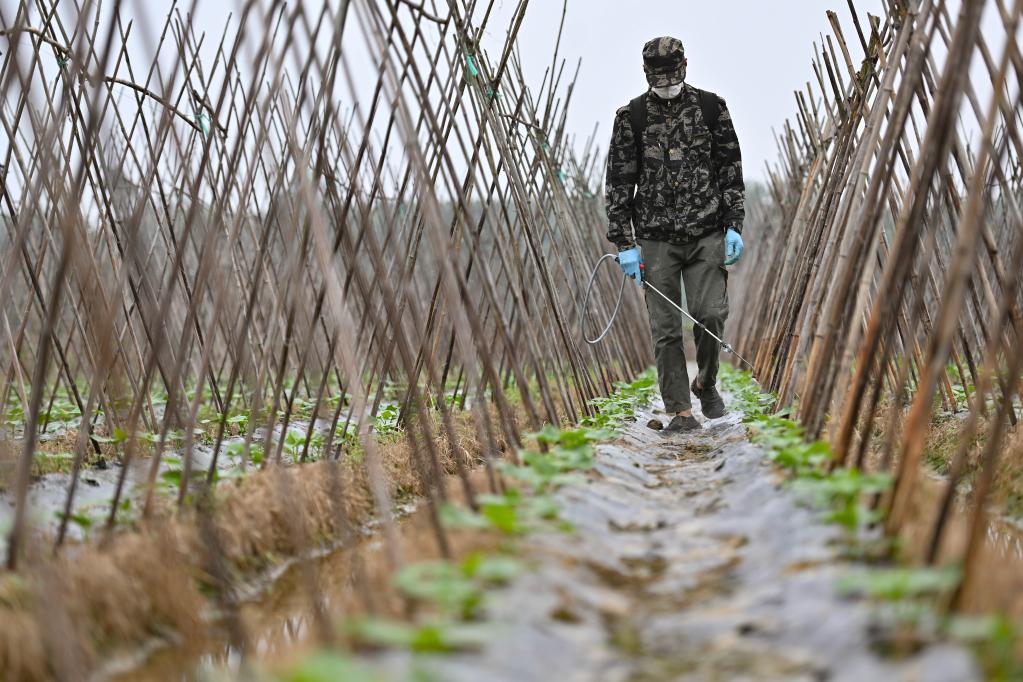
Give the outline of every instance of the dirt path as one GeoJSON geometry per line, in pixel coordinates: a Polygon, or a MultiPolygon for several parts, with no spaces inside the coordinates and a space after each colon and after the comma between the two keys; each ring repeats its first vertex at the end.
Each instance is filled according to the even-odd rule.
{"type": "MultiPolygon", "coordinates": [[[[575,533],[540,532],[523,539],[520,555],[533,567],[508,587],[488,593],[487,620],[494,633],[491,644],[478,653],[414,658],[399,653],[383,654],[376,662],[402,680],[410,668],[430,671],[434,679],[449,682],[664,682],[678,680],[810,680],[962,682],[981,678],[968,652],[953,645],[932,646],[907,659],[884,658],[871,648],[871,604],[841,596],[836,588],[842,573],[856,568],[842,561],[839,529],[823,522],[819,513],[799,504],[757,446],[749,443],[738,412],[708,423],[699,434],[666,437],[645,427],[657,405],[640,413],[618,442],[597,446],[595,466],[586,483],[562,488],[556,495],[564,517],[576,527],[575,533]]],[[[307,639],[311,617],[303,582],[285,577],[268,593],[246,606],[248,624],[259,647],[284,654],[307,639]]],[[[324,603],[332,602],[333,592],[352,589],[345,551],[318,559],[324,603]]],[[[195,658],[170,649],[128,678],[160,680],[194,666],[195,658]]],[[[199,656],[207,663],[232,667],[230,649],[223,642],[199,656]]]]}
{"type": "MultiPolygon", "coordinates": [[[[529,539],[525,555],[535,557],[536,569],[492,597],[488,611],[499,627],[494,645],[478,655],[437,658],[425,666],[443,680],[646,682],[676,680],[916,680],[960,682],[980,678],[968,653],[952,645],[932,646],[905,660],[884,659],[870,649],[870,604],[840,596],[835,587],[840,575],[851,568],[839,560],[836,528],[822,523],[817,513],[800,506],[771,469],[760,450],[747,441],[738,413],[707,423],[700,434],[666,438],[644,426],[653,413],[643,412],[618,443],[600,446],[590,483],[561,490],[562,514],[579,529],[573,534],[540,534],[529,539]]],[[[397,668],[407,661],[391,660],[397,668]]]]}

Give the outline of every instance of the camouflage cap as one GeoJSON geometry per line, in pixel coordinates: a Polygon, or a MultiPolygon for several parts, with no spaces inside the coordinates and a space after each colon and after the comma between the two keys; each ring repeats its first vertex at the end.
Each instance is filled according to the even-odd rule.
{"type": "Polygon", "coordinates": [[[662,87],[674,85],[685,81],[686,67],[684,47],[680,40],[670,37],[658,37],[645,44],[642,52],[645,72],[648,83],[651,87],[662,87]]]}

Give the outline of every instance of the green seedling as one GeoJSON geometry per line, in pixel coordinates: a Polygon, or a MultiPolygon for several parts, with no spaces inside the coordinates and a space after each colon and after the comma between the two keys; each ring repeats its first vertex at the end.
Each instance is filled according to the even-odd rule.
{"type": "Polygon", "coordinates": [[[110,436],[93,435],[92,439],[101,444],[118,444],[128,440],[128,434],[119,427],[115,428],[110,436]]]}
{"type": "Polygon", "coordinates": [[[457,566],[447,561],[438,560],[419,562],[405,566],[394,575],[394,584],[403,594],[414,599],[434,604],[443,615],[466,621],[477,616],[483,599],[483,591],[475,581],[457,566]]]}
{"type": "Polygon", "coordinates": [[[323,650],[304,657],[292,667],[277,675],[276,679],[280,682],[334,682],[341,680],[348,682],[383,682],[384,677],[367,666],[342,653],[332,650],[323,650]]]}
{"type": "Polygon", "coordinates": [[[160,472],[159,477],[163,484],[162,489],[163,494],[174,495],[179,489],[183,480],[182,461],[180,457],[176,455],[167,455],[163,457],[163,463],[167,466],[164,470],[160,472]]]}
{"type": "Polygon", "coordinates": [[[316,402],[297,397],[292,400],[292,416],[302,418],[311,418],[313,410],[316,402]]]}
{"type": "Polygon", "coordinates": [[[208,402],[212,396],[208,386],[203,384],[200,389],[192,388],[185,392],[185,398],[186,402],[191,403],[195,398],[197,392],[201,393],[200,399],[200,403],[204,404],[208,402]]]}
{"type": "MultiPolygon", "coordinates": [[[[77,527],[87,540],[90,535],[90,531],[105,520],[113,502],[112,497],[101,501],[96,501],[80,507],[74,512],[66,516],[62,510],[53,511],[54,516],[59,520],[67,519],[69,523],[77,527]]],[[[132,514],[132,503],[130,497],[125,497],[118,504],[114,518],[114,523],[119,526],[130,526],[135,520],[132,514]]]]}
{"type": "Polygon", "coordinates": [[[72,426],[78,424],[80,420],[81,413],[74,401],[70,400],[68,396],[64,395],[58,395],[50,406],[47,412],[38,414],[38,424],[47,424],[51,426],[61,425],[72,426]]]}
{"type": "MultiPolygon", "coordinates": [[[[259,443],[250,443],[250,447],[248,455],[249,461],[253,465],[258,466],[262,463],[264,456],[263,444],[259,443]]],[[[226,453],[233,459],[240,459],[244,451],[245,445],[245,441],[235,441],[227,445],[226,453]]]]}
{"type": "Polygon", "coordinates": [[[953,397],[959,406],[964,406],[968,404],[970,397],[974,396],[976,392],[974,384],[969,380],[961,375],[958,368],[954,363],[951,362],[946,365],[946,372],[952,389],[953,397]]]}
{"type": "Polygon", "coordinates": [[[775,395],[765,392],[748,371],[736,369],[728,365],[721,365],[719,372],[719,376],[722,386],[730,395],[730,402],[731,408],[746,414],[746,420],[768,414],[771,408],[777,400],[775,395]]]}
{"type": "Polygon", "coordinates": [[[809,478],[797,481],[797,485],[800,490],[813,494],[822,503],[828,505],[834,500],[844,501],[850,499],[856,499],[864,494],[885,492],[893,482],[891,476],[887,474],[864,474],[855,468],[837,469],[832,474],[818,478],[809,478]]]}
{"type": "Polygon", "coordinates": [[[240,413],[229,417],[226,421],[227,424],[237,425],[240,432],[245,432],[249,422],[250,418],[249,414],[245,413],[240,413]]]}
{"type": "Polygon", "coordinates": [[[484,495],[477,498],[482,517],[495,529],[506,534],[513,535],[523,534],[530,528],[526,516],[524,500],[518,490],[508,490],[502,495],[484,495]]]}
{"type": "Polygon", "coordinates": [[[518,481],[535,492],[542,494],[563,486],[579,484],[585,482],[585,478],[577,474],[567,473],[556,462],[557,452],[542,454],[527,452],[522,454],[523,465],[517,466],[507,462],[499,462],[498,467],[503,474],[518,481]]]}
{"type": "Polygon", "coordinates": [[[880,514],[860,504],[864,495],[884,492],[889,488],[892,482],[891,476],[884,474],[863,474],[854,468],[836,470],[827,475],[799,479],[794,484],[796,490],[813,497],[818,504],[831,509],[827,519],[851,531],[880,520],[880,514]]]}
{"type": "Polygon", "coordinates": [[[22,425],[25,420],[25,413],[23,405],[20,401],[10,400],[7,404],[4,410],[4,419],[6,424],[12,426],[22,425]]]}
{"type": "Polygon", "coordinates": [[[879,604],[879,608],[886,612],[902,627],[914,632],[929,631],[933,632],[938,619],[935,607],[939,600],[948,596],[960,582],[960,573],[957,567],[930,568],[891,567],[865,570],[852,573],[842,578],[838,586],[840,591],[849,594],[863,594],[879,604]]]}
{"type": "Polygon", "coordinates": [[[937,597],[948,593],[958,585],[961,575],[960,570],[955,566],[940,568],[921,568],[899,567],[870,569],[849,574],[840,581],[839,588],[843,593],[862,593],[871,598],[879,601],[893,603],[924,597],[937,597]]]}
{"type": "Polygon", "coordinates": [[[503,473],[530,487],[534,492],[545,493],[554,488],[564,485],[578,483],[585,479],[570,473],[590,468],[594,465],[591,443],[611,437],[612,433],[603,429],[586,428],[560,429],[548,424],[539,432],[526,434],[526,438],[533,439],[549,449],[545,452],[520,451],[521,466],[503,462],[499,465],[503,473]]]}
{"type": "Polygon", "coordinates": [[[464,559],[461,564],[461,569],[464,575],[474,578],[487,585],[500,586],[507,584],[525,570],[524,565],[519,561],[511,557],[503,555],[492,555],[481,552],[473,552],[464,559]]]}
{"type": "MultiPolygon", "coordinates": [[[[441,399],[446,407],[450,410],[457,410],[466,398],[465,386],[460,385],[455,385],[449,386],[441,399]]],[[[489,400],[489,390],[485,396],[489,400]]]]}
{"type": "Polygon", "coordinates": [[[1019,645],[1023,638],[1023,628],[1002,614],[983,616],[953,616],[946,621],[944,628],[948,635],[971,646],[975,652],[978,660],[985,673],[985,679],[995,682],[1007,682],[1023,679],[1023,659],[1020,655],[1019,645]]]}
{"type": "Polygon", "coordinates": [[[129,525],[133,523],[134,519],[132,515],[132,503],[130,498],[126,497],[119,503],[115,518],[115,522],[119,525],[129,525]]]}
{"type": "Polygon", "coordinates": [[[384,438],[399,434],[401,430],[398,427],[399,408],[397,404],[388,403],[383,405],[375,416],[372,421],[372,430],[381,437],[384,438]]]}
{"type": "Polygon", "coordinates": [[[880,515],[862,504],[863,495],[885,492],[891,486],[891,477],[884,474],[864,474],[853,468],[827,469],[833,455],[826,441],[807,442],[804,429],[787,416],[788,410],[770,414],[764,411],[776,401],[773,395],[761,393],[759,387],[748,373],[723,366],[721,370],[724,385],[733,396],[739,395],[739,406],[745,413],[752,441],[766,448],[769,458],[789,475],[796,490],[811,498],[819,505],[828,509],[827,519],[851,532],[880,520],[880,515]]]}
{"type": "Polygon", "coordinates": [[[778,415],[756,415],[750,421],[751,438],[753,442],[763,446],[768,450],[768,457],[792,475],[797,477],[822,475],[824,467],[831,458],[830,448],[826,442],[821,441],[806,443],[803,429],[792,420],[778,415]]]}
{"type": "Polygon", "coordinates": [[[580,448],[596,442],[611,438],[615,435],[609,430],[584,427],[572,428],[559,428],[547,423],[540,431],[525,434],[526,439],[534,439],[539,443],[559,446],[563,448],[580,448]]]}
{"type": "Polygon", "coordinates": [[[465,507],[449,503],[446,503],[439,508],[439,517],[442,524],[447,528],[465,530],[477,530],[481,531],[494,529],[490,521],[481,515],[465,507]]]}
{"type": "Polygon", "coordinates": [[[304,431],[300,431],[289,429],[285,435],[283,443],[283,451],[290,455],[296,462],[308,444],[307,459],[314,461],[318,458],[323,445],[323,439],[322,434],[315,432],[308,436],[304,431]]]}
{"type": "Polygon", "coordinates": [[[460,563],[442,560],[419,562],[405,566],[394,575],[395,587],[408,597],[433,604],[444,617],[449,619],[468,620],[477,617],[487,588],[505,584],[523,571],[522,564],[510,557],[472,553],[460,563]]]}
{"type": "Polygon", "coordinates": [[[579,483],[586,480],[572,472],[593,467],[593,458],[591,449],[587,446],[570,449],[557,447],[545,453],[521,451],[520,458],[523,464],[518,466],[507,462],[501,462],[499,466],[503,473],[527,485],[534,491],[542,494],[560,486],[579,483]]]}
{"type": "MultiPolygon", "coordinates": [[[[469,624],[456,622],[442,621],[423,624],[413,624],[392,620],[376,618],[362,618],[351,621],[346,628],[347,634],[363,645],[407,649],[417,653],[447,653],[480,649],[493,638],[490,629],[478,623],[469,624]]],[[[349,677],[338,677],[333,679],[348,681],[349,677]]]]}
{"type": "Polygon", "coordinates": [[[343,449],[351,455],[360,451],[361,445],[358,433],[358,427],[353,421],[346,424],[342,423],[335,428],[333,443],[340,444],[343,449]]]}
{"type": "Polygon", "coordinates": [[[614,383],[615,390],[610,396],[595,398],[588,403],[594,410],[594,414],[583,419],[582,426],[591,427],[618,431],[626,422],[634,420],[636,408],[649,404],[656,393],[656,375],[654,369],[648,369],[631,383],[619,382],[614,383]]]}
{"type": "Polygon", "coordinates": [[[59,521],[65,519],[76,526],[82,531],[83,535],[87,538],[95,522],[83,511],[80,511],[67,515],[63,511],[59,510],[53,513],[59,521]]]}
{"type": "Polygon", "coordinates": [[[147,431],[141,431],[136,433],[136,437],[138,440],[152,444],[158,443],[159,439],[159,434],[147,431]]]}
{"type": "MultiPolygon", "coordinates": [[[[494,530],[507,535],[521,535],[535,529],[541,521],[559,521],[559,508],[549,497],[542,495],[533,495],[525,496],[520,490],[510,489],[499,495],[489,494],[477,496],[479,513],[455,505],[447,504],[440,508],[441,521],[448,527],[453,528],[484,530],[494,530]]],[[[560,523],[559,528],[567,530],[568,526],[560,523]]]]}

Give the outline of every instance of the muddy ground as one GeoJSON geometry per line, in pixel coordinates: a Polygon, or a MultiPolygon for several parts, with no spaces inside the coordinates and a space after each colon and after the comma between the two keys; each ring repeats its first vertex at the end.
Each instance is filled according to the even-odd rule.
{"type": "Polygon", "coordinates": [[[594,474],[588,484],[561,490],[562,514],[578,528],[576,534],[545,534],[530,538],[528,554],[536,558],[536,570],[492,598],[490,613],[499,626],[495,644],[479,655],[438,659],[427,666],[443,680],[649,682],[675,680],[918,680],[959,682],[981,678],[969,652],[952,644],[935,644],[898,661],[876,652],[871,604],[842,595],[837,587],[842,574],[857,568],[841,560],[842,544],[838,528],[821,522],[821,514],[800,503],[767,462],[762,451],[748,442],[737,412],[704,424],[702,433],[664,437],[644,426],[652,414],[644,412],[617,443],[599,446],[594,474]]]}
{"type": "MultiPolygon", "coordinates": [[[[494,632],[490,645],[474,653],[429,657],[387,653],[374,661],[400,679],[414,666],[446,681],[643,682],[678,680],[916,680],[960,682],[982,678],[969,652],[957,645],[937,642],[901,659],[882,655],[876,639],[874,605],[842,594],[838,586],[842,575],[860,568],[842,559],[841,531],[795,497],[758,447],[749,443],[738,412],[704,424],[702,433],[666,437],[644,426],[657,410],[656,405],[640,414],[618,442],[597,446],[596,465],[586,483],[564,488],[556,494],[564,517],[576,526],[576,533],[542,532],[525,538],[521,554],[533,568],[508,587],[488,595],[487,619],[494,632]]],[[[308,596],[301,594],[300,581],[283,578],[276,592],[259,597],[270,606],[266,613],[254,603],[256,640],[279,655],[302,644],[309,629],[308,596]]],[[[180,656],[165,650],[158,666],[142,667],[124,679],[168,679],[168,660],[181,665],[175,678],[192,678],[180,656]]],[[[223,643],[211,642],[199,667],[231,666],[238,660],[223,643]]],[[[346,561],[344,550],[319,560],[321,576],[346,561]]],[[[327,581],[328,589],[351,589],[348,581],[327,581]]]]}

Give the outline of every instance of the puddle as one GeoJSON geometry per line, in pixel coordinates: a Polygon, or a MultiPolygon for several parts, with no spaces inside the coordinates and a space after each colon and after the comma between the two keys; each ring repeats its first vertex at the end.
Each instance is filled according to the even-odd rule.
{"type": "Polygon", "coordinates": [[[987,541],[997,552],[1002,557],[1010,558],[1019,564],[1023,570],[1023,531],[1017,523],[1006,519],[996,518],[990,521],[987,530],[987,541]]]}
{"type": "MultiPolygon", "coordinates": [[[[73,541],[86,540],[106,523],[118,480],[124,470],[120,462],[107,460],[103,467],[89,466],[80,472],[71,518],[67,528],[67,538],[73,541]]],[[[45,536],[56,537],[71,481],[70,473],[57,472],[34,477],[28,492],[28,516],[31,527],[45,536]]],[[[122,505],[117,518],[127,521],[133,517],[143,499],[152,459],[148,456],[134,458],[126,477],[122,505]]],[[[176,500],[183,458],[182,450],[170,448],[164,451],[156,478],[156,492],[176,500]]],[[[245,436],[224,437],[219,450],[216,469],[220,480],[242,475],[242,452],[245,436]]],[[[209,445],[197,442],[193,447],[191,468],[193,481],[204,480],[211,463],[214,449],[209,445]]],[[[293,444],[286,445],[281,457],[283,463],[289,464],[293,462],[292,450],[300,453],[310,422],[299,420],[290,422],[287,431],[293,444]]],[[[13,490],[0,489],[0,528],[8,528],[13,521],[15,495],[13,490]]],[[[315,420],[313,432],[315,438],[322,438],[331,424],[327,420],[315,420]]],[[[254,446],[265,442],[265,427],[254,429],[252,440],[254,446]]],[[[275,448],[284,433],[282,425],[274,427],[275,448]]],[[[0,533],[0,557],[6,554],[6,536],[0,533]]],[[[46,441],[61,437],[66,431],[45,433],[46,441]]],[[[259,465],[250,459],[245,466],[245,471],[256,470],[259,465]]]]}
{"type": "MultiPolygon", "coordinates": [[[[253,656],[258,659],[276,659],[286,655],[312,638],[315,627],[314,609],[304,575],[307,566],[295,563],[268,585],[252,587],[248,598],[239,608],[253,656]]],[[[214,619],[198,641],[175,643],[164,642],[140,660],[122,660],[98,678],[115,682],[160,682],[168,680],[191,681],[205,680],[212,671],[238,674],[242,658],[239,651],[233,647],[225,623],[214,619]]],[[[340,547],[323,556],[304,560],[316,570],[320,603],[329,613],[359,598],[353,578],[352,549],[340,547]]],[[[373,538],[360,542],[357,550],[364,553],[382,552],[382,546],[373,538]]]]}

